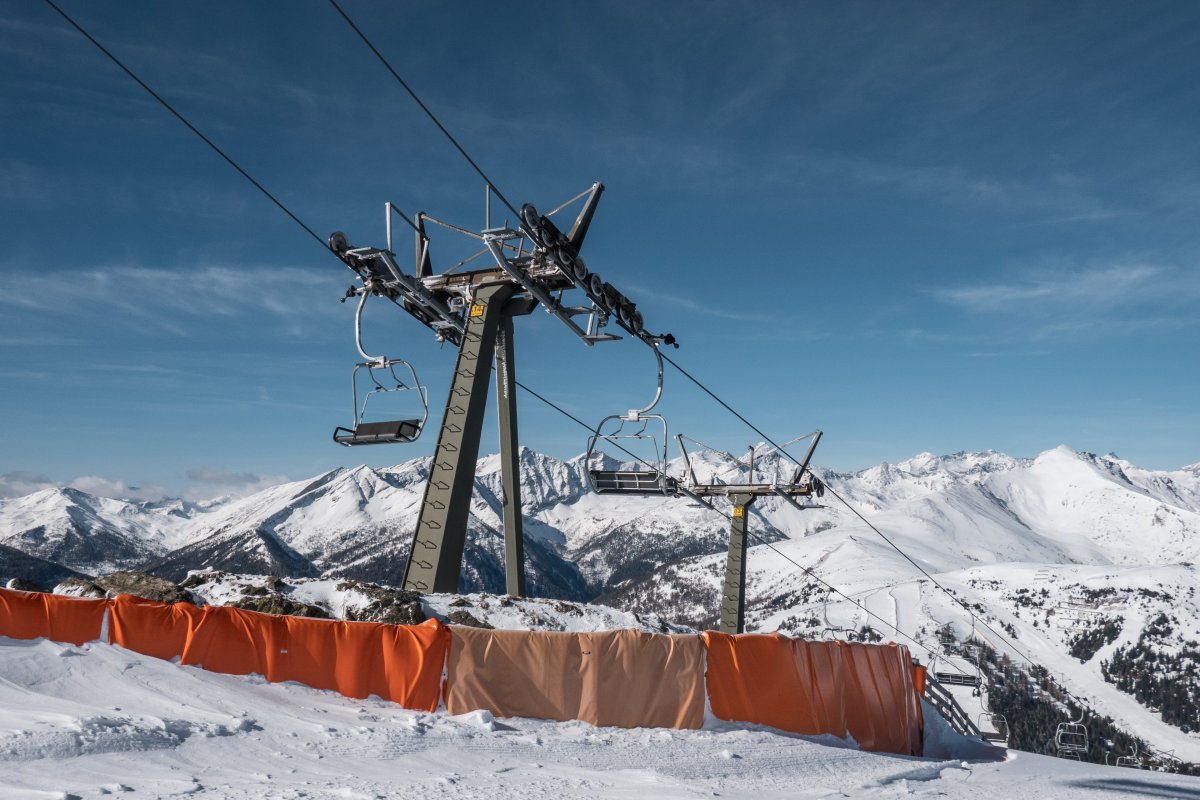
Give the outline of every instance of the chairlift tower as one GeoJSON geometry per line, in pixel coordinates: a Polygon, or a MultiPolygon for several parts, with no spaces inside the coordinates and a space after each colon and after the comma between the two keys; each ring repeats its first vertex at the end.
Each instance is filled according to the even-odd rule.
{"type": "MultiPolygon", "coordinates": [[[[725,573],[721,596],[719,630],[724,633],[733,634],[743,633],[745,625],[745,607],[747,528],[752,506],[759,498],[777,496],[799,510],[821,507],[810,503],[802,503],[796,498],[810,498],[824,495],[824,485],[808,471],[811,459],[823,433],[819,430],[811,434],[811,442],[802,460],[788,480],[755,480],[755,449],[751,447],[746,459],[747,479],[745,483],[702,483],[698,481],[681,435],[676,437],[687,469],[685,493],[697,498],[726,497],[732,505],[730,534],[725,573]]],[[[768,455],[775,449],[780,450],[798,440],[794,440],[763,454],[768,455]]]]}
{"type": "MultiPolygon", "coordinates": [[[[674,338],[647,333],[636,305],[597,274],[589,271],[579,254],[604,187],[599,182],[544,216],[528,203],[520,209],[516,227],[491,225],[492,186],[486,188],[485,228],[479,233],[445,222],[423,212],[409,219],[392,202],[385,203],[386,247],[353,247],[340,231],[329,236],[329,247],[358,277],[362,284],[349,290],[346,297],[360,296],[356,327],[359,350],[370,364],[406,363],[361,352],[361,310],[367,295],[385,298],[429,328],[439,340],[458,345],[458,356],[403,581],[404,588],[424,593],[450,593],[458,590],[474,479],[493,364],[497,383],[507,592],[517,597],[525,594],[524,555],[519,474],[514,334],[513,319],[542,306],[588,345],[622,338],[603,330],[610,321],[655,350],[674,338]],[[483,247],[469,258],[437,274],[433,271],[427,224],[442,226],[478,241],[483,247]],[[415,233],[415,263],[411,274],[398,265],[392,237],[393,217],[400,217],[415,233]],[[550,217],[580,199],[582,206],[568,233],[563,234],[550,217]],[[587,300],[578,306],[565,303],[566,292],[579,287],[587,300]],[[492,257],[489,266],[462,270],[464,265],[482,256],[492,257]]],[[[353,429],[340,428],[334,439],[347,446],[414,441],[420,434],[424,421],[404,420],[386,423],[382,429],[364,421],[356,404],[353,429]]]]}
{"type": "Polygon", "coordinates": [[[801,503],[797,498],[821,497],[825,487],[809,470],[812,455],[822,435],[819,430],[766,451],[761,458],[811,437],[807,452],[795,470],[786,479],[781,475],[756,480],[755,449],[751,448],[747,459],[741,460],[695,440],[690,441],[748,471],[745,482],[720,482],[714,474],[707,483],[699,481],[681,433],[675,437],[684,463],[685,475],[681,478],[668,475],[666,469],[666,425],[661,416],[648,413],[658,402],[662,389],[662,360],[656,349],[659,360],[659,388],[652,402],[645,408],[605,418],[590,439],[586,459],[591,487],[598,494],[657,496],[684,496],[708,505],[709,498],[726,497],[732,505],[729,545],[719,613],[721,633],[744,633],[747,537],[747,528],[752,505],[761,497],[778,496],[799,510],[822,507],[811,503],[801,503]],[[628,452],[618,443],[623,440],[648,438],[656,442],[653,463],[641,460],[642,469],[637,466],[607,469],[601,461],[598,468],[593,468],[594,458],[601,444],[606,442],[628,452]],[[660,448],[656,437],[646,433],[648,425],[657,420],[664,437],[660,448]],[[605,428],[611,420],[619,423],[617,428],[605,428]]]}

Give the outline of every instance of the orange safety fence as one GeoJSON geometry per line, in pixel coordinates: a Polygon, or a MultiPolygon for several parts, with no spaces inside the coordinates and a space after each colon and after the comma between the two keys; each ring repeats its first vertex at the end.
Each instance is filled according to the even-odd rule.
{"type": "Polygon", "coordinates": [[[442,675],[446,664],[445,702],[454,715],[484,708],[498,716],[583,721],[599,726],[699,728],[703,722],[705,689],[714,714],[722,719],[763,724],[802,734],[852,736],[864,750],[920,755],[923,722],[919,700],[925,685],[925,668],[912,666],[907,647],[796,639],[776,634],[672,636],[629,630],[582,633],[507,631],[445,626],[433,619],[415,627],[270,615],[226,607],[163,604],[123,595],[110,602],[0,589],[0,636],[24,639],[43,638],[79,644],[100,639],[107,611],[110,642],[144,654],[228,674],[259,674],[271,681],[294,681],[359,699],[374,695],[414,710],[435,711],[443,694],[442,675]]]}
{"type": "Polygon", "coordinates": [[[928,670],[925,666],[918,664],[914,664],[913,668],[914,680],[914,688],[919,698],[925,696],[926,680],[928,670]]]}
{"type": "Polygon", "coordinates": [[[42,638],[79,645],[100,638],[105,615],[109,605],[107,600],[85,599],[33,592],[27,592],[0,588],[0,635],[17,639],[31,639],[42,638]]]}
{"type": "Polygon", "coordinates": [[[445,704],[450,713],[459,714],[482,709],[504,717],[526,717],[561,721],[577,719],[599,726],[700,728],[704,718],[703,649],[698,637],[660,635],[631,630],[585,633],[490,630],[453,626],[445,704]]]}
{"type": "Polygon", "coordinates": [[[885,645],[839,642],[847,668],[847,729],[863,750],[921,755],[923,721],[918,697],[913,683],[912,660],[907,647],[893,643],[885,645]]]}
{"type": "Polygon", "coordinates": [[[390,625],[379,623],[336,621],[295,617],[282,617],[285,637],[282,652],[276,654],[267,676],[270,681],[294,680],[316,688],[334,690],[348,697],[363,698],[372,695],[398,703],[409,709],[435,711],[440,700],[443,669],[450,638],[449,629],[434,619],[415,626],[390,625]]]}
{"type": "Polygon", "coordinates": [[[168,660],[182,657],[190,632],[196,621],[203,613],[203,609],[189,603],[166,604],[128,595],[120,595],[111,602],[112,614],[110,618],[109,642],[152,657],[168,660]]]}
{"type": "Polygon", "coordinates": [[[285,645],[286,629],[283,617],[248,611],[232,607],[205,606],[191,622],[180,664],[201,667],[209,671],[236,675],[257,674],[269,679],[273,663],[279,652],[285,645]]]}
{"type": "Polygon", "coordinates": [[[708,631],[702,635],[707,651],[707,690],[713,714],[721,719],[758,723],[806,735],[831,734],[843,738],[852,735],[864,750],[905,754],[921,754],[921,719],[907,647],[895,645],[873,645],[796,639],[777,634],[746,634],[734,636],[708,631]]]}
{"type": "Polygon", "coordinates": [[[271,682],[294,681],[359,699],[374,695],[414,710],[436,711],[441,695],[441,681],[450,636],[447,628],[434,619],[417,626],[404,626],[270,615],[228,607],[198,607],[185,603],[169,605],[124,595],[113,600],[110,642],[144,654],[163,659],[180,658],[180,663],[228,674],[259,674],[271,682]]]}

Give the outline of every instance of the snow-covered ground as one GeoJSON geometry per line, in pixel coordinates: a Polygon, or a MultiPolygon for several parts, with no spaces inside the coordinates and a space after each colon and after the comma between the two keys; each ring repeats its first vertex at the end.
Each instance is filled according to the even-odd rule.
{"type": "Polygon", "coordinates": [[[1016,752],[999,762],[986,758],[988,751],[947,731],[930,714],[930,747],[942,756],[924,759],[864,753],[832,737],[801,737],[768,729],[711,721],[700,731],[598,729],[586,724],[491,718],[485,711],[459,716],[411,712],[379,700],[355,700],[293,684],[268,684],[256,677],[225,676],[161,661],[103,644],[75,646],[0,638],[0,796],[5,798],[134,797],[305,798],[693,798],[701,797],[856,798],[930,797],[1011,800],[1030,798],[1200,798],[1200,779],[1076,763],[1016,752]]]}

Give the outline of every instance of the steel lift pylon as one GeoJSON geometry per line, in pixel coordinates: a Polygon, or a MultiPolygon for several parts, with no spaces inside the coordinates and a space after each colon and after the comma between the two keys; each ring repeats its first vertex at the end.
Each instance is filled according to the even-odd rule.
{"type": "MultiPolygon", "coordinates": [[[[752,447],[747,460],[748,478],[746,483],[734,484],[711,482],[706,484],[698,482],[681,435],[676,437],[687,468],[687,481],[683,486],[683,493],[696,498],[723,496],[729,499],[732,506],[730,534],[720,605],[719,630],[724,633],[735,634],[744,632],[745,622],[747,531],[752,505],[761,497],[778,496],[797,509],[820,508],[810,503],[801,504],[797,499],[824,495],[824,485],[809,472],[810,461],[823,432],[819,430],[811,434],[812,440],[803,458],[789,480],[755,481],[755,451],[752,447]]],[[[782,449],[793,442],[789,442],[777,449],[782,449]]]]}
{"type": "MultiPolygon", "coordinates": [[[[387,247],[351,247],[344,233],[331,234],[328,245],[362,281],[361,288],[352,287],[347,297],[367,292],[388,299],[432,330],[439,340],[458,345],[458,356],[403,581],[404,588],[425,593],[457,592],[466,542],[471,499],[490,380],[494,363],[498,398],[506,572],[506,590],[517,597],[525,594],[524,554],[518,462],[518,438],[513,318],[529,314],[539,306],[557,318],[587,345],[622,338],[602,330],[610,321],[653,348],[669,337],[648,333],[635,303],[587,268],[579,254],[604,186],[597,183],[545,216],[528,204],[521,207],[516,225],[491,226],[491,199],[496,190],[487,186],[486,226],[479,234],[422,213],[411,220],[390,202],[385,205],[387,247]],[[483,248],[438,275],[433,272],[426,223],[439,225],[477,240],[483,248]],[[415,233],[415,263],[412,275],[399,267],[392,245],[393,216],[399,216],[415,233]],[[582,198],[582,207],[568,233],[563,234],[549,217],[582,198]],[[584,305],[567,305],[563,296],[576,287],[588,298],[584,305]],[[482,255],[491,255],[494,266],[459,270],[482,255]]],[[[342,436],[338,441],[349,446],[367,443],[364,436],[342,436]]]]}

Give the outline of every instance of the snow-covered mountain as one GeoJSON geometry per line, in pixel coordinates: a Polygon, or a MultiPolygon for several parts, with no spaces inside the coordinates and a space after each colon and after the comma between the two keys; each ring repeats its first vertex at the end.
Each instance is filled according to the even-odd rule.
{"type": "MultiPolygon", "coordinates": [[[[1200,733],[1200,721],[1166,720],[1163,705],[1197,708],[1200,622],[1194,563],[1200,559],[1200,464],[1173,471],[1148,471],[1112,455],[1100,456],[1059,447],[1025,460],[995,452],[928,455],[847,474],[816,470],[830,488],[820,508],[800,510],[780,499],[764,498],[753,507],[752,529],[756,542],[749,555],[749,628],[826,635],[868,626],[908,644],[926,663],[939,657],[936,631],[949,628],[960,641],[976,636],[1004,652],[1011,649],[972,626],[969,616],[892,547],[891,541],[1012,639],[1012,644],[1050,670],[1071,693],[1141,736],[1192,761],[1200,761],[1200,733]],[[1138,669],[1179,672],[1186,690],[1182,699],[1161,686],[1126,680],[1138,669]],[[855,599],[855,604],[830,592],[796,565],[800,565],[855,599]],[[881,536],[838,500],[839,496],[871,522],[881,536]]],[[[71,490],[48,490],[0,503],[0,578],[36,569],[44,582],[56,568],[92,574],[136,566],[177,581],[198,567],[308,579],[345,577],[385,584],[399,584],[428,471],[427,458],[384,469],[336,469],[311,479],[276,486],[240,500],[203,504],[122,502],[71,490]]],[[[597,496],[588,491],[582,458],[564,461],[523,449],[520,458],[530,593],[573,601],[594,600],[695,627],[715,620],[728,528],[727,517],[682,498],[597,496]]],[[[490,455],[479,462],[462,583],[463,591],[503,591],[499,459],[490,455]]],[[[699,478],[734,482],[739,471],[713,455],[692,457],[699,478]]],[[[790,465],[774,455],[758,461],[760,472],[786,474],[790,465]]]]}

